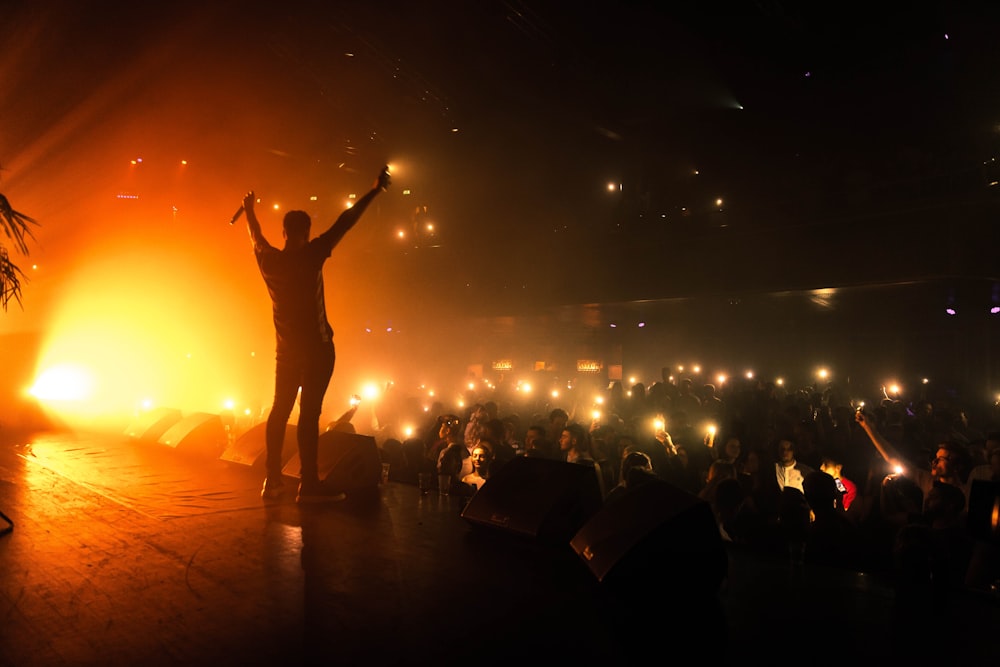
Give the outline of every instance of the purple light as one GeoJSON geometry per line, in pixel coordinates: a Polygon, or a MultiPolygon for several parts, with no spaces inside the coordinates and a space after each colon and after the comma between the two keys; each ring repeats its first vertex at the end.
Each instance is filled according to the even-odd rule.
{"type": "Polygon", "coordinates": [[[644,328],[646,324],[645,322],[639,322],[638,325],[639,328],[644,328]]]}
{"type": "Polygon", "coordinates": [[[617,328],[617,324],[613,323],[609,324],[610,328],[617,328]]]}
{"type": "Polygon", "coordinates": [[[995,314],[1000,313],[1000,306],[995,306],[991,307],[990,312],[991,314],[995,314]]]}
{"type": "Polygon", "coordinates": [[[956,312],[954,308],[948,307],[947,309],[946,307],[946,312],[948,315],[952,315],[952,316],[956,314],[956,312]]]}

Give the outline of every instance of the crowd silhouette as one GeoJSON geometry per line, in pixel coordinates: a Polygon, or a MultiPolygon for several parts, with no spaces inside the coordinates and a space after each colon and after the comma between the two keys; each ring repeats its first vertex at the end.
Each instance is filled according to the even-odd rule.
{"type": "Polygon", "coordinates": [[[450,474],[452,493],[469,497],[514,456],[540,457],[593,467],[607,504],[644,478],[628,475],[635,467],[709,503],[723,539],[735,549],[746,549],[797,562],[885,575],[915,615],[943,605],[958,589],[996,593],[1000,572],[995,514],[974,506],[996,499],[1000,488],[1000,406],[966,403],[952,393],[942,398],[891,396],[882,388],[873,396],[861,396],[832,382],[791,389],[768,381],[747,379],[718,387],[684,378],[646,386],[612,381],[602,387],[577,387],[572,396],[528,398],[500,381],[484,392],[467,391],[463,415],[449,412],[423,413],[427,423],[405,439],[395,432],[411,415],[383,411],[377,439],[394,481],[416,484],[419,473],[450,474]]]}

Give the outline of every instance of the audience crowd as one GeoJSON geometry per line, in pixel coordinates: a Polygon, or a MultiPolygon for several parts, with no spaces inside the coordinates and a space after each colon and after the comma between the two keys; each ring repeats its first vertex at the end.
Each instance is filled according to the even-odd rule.
{"type": "Polygon", "coordinates": [[[390,397],[379,407],[377,440],[394,482],[417,483],[418,475],[450,484],[449,493],[470,497],[514,457],[542,457],[592,467],[606,503],[616,502],[631,486],[653,480],[665,481],[698,497],[712,508],[721,538],[733,546],[832,567],[889,575],[903,600],[912,598],[914,611],[959,589],[994,590],[1000,580],[997,518],[1000,481],[1000,407],[964,403],[952,393],[935,399],[924,393],[911,399],[890,395],[883,389],[875,396],[857,397],[833,383],[792,390],[765,381],[747,380],[719,388],[683,377],[646,387],[640,383],[627,387],[614,381],[593,391],[579,387],[571,397],[527,400],[501,382],[484,392],[467,391],[462,411],[448,412],[440,402],[423,411],[424,425],[405,438],[398,432],[403,422],[414,417],[414,400],[390,397]]]}

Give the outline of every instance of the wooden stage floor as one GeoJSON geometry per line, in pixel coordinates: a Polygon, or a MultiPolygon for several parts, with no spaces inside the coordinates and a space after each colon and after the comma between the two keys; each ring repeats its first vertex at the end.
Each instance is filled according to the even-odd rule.
{"type": "MultiPolygon", "coordinates": [[[[652,585],[624,596],[607,592],[568,545],[550,545],[474,528],[462,516],[463,498],[421,494],[414,485],[388,481],[367,494],[327,507],[298,507],[293,500],[266,507],[259,498],[260,471],[220,460],[205,461],[116,435],[67,433],[13,434],[0,431],[0,510],[14,525],[0,540],[0,665],[261,665],[265,664],[478,665],[556,660],[559,664],[614,665],[676,657],[697,663],[725,656],[756,661],[797,646],[842,665],[908,653],[920,655],[943,637],[895,632],[893,589],[875,575],[793,566],[781,559],[731,549],[728,578],[720,592],[696,601],[671,596],[670,587],[652,585]]],[[[1000,656],[1000,606],[993,597],[972,595],[955,600],[946,620],[955,647],[947,655],[977,659],[1000,656]]]]}

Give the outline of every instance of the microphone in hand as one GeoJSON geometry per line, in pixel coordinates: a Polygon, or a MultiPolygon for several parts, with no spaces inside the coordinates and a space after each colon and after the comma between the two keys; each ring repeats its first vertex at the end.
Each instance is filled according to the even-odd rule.
{"type": "Polygon", "coordinates": [[[236,211],[230,219],[230,225],[235,224],[238,219],[243,215],[244,215],[248,206],[250,207],[252,213],[256,200],[255,193],[252,189],[243,197],[243,203],[236,211]]]}

